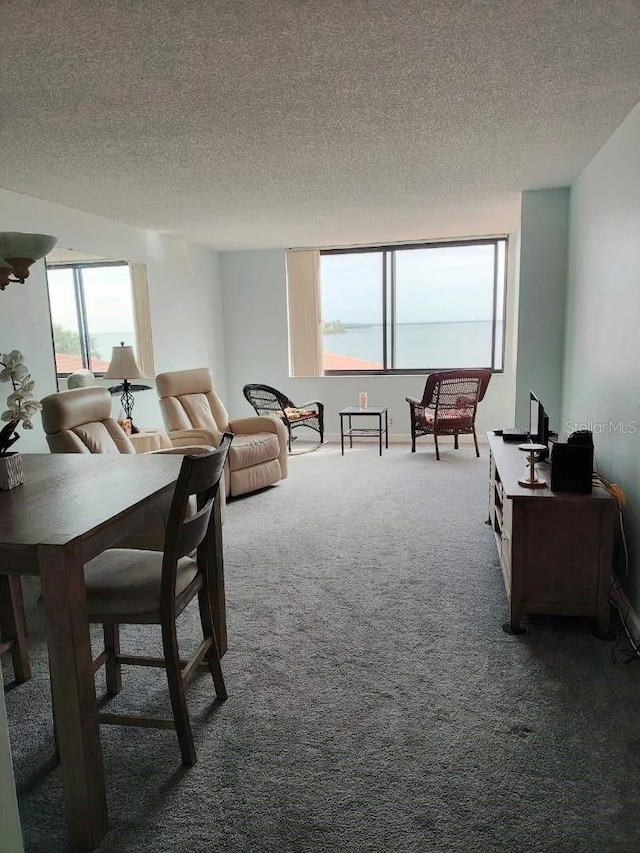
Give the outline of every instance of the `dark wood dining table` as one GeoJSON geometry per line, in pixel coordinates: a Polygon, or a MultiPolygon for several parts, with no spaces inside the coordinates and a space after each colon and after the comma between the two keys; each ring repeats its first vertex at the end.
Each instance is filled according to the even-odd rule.
{"type": "MultiPolygon", "coordinates": [[[[158,517],[169,505],[182,460],[181,455],[127,454],[24,454],[25,483],[9,491],[0,492],[0,574],[39,575],[46,623],[52,693],[70,845],[83,849],[95,849],[107,830],[107,807],[83,569],[84,563],[158,517]]],[[[226,630],[220,537],[217,573],[217,621],[222,654],[226,649],[226,630]]]]}

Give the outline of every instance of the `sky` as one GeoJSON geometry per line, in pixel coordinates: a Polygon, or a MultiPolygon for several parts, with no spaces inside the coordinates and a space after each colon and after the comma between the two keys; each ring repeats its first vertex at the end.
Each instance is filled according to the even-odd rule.
{"type": "MultiPolygon", "coordinates": [[[[448,322],[482,320],[492,320],[494,267],[494,245],[474,245],[405,250],[396,250],[396,317],[398,323],[448,322]]],[[[321,255],[322,318],[326,322],[338,320],[344,323],[365,323],[378,324],[382,322],[382,252],[321,255]]],[[[501,257],[498,279],[502,281],[504,265],[501,257]]]]}
{"type": "MultiPolygon", "coordinates": [[[[90,335],[130,331],[134,328],[130,277],[128,265],[118,267],[105,267],[98,269],[84,268],[83,273],[85,300],[90,335]]],[[[68,269],[49,270],[47,272],[51,297],[52,321],[74,331],[78,328],[72,271],[68,269]]],[[[126,343],[134,343],[130,339],[126,343]]]]}

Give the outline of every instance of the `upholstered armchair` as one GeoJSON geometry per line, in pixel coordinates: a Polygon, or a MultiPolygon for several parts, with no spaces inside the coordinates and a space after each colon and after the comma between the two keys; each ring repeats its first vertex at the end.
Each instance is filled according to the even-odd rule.
{"type": "Polygon", "coordinates": [[[406,397],[410,408],[412,447],[412,453],[416,448],[416,437],[424,435],[433,435],[437,460],[440,459],[438,443],[438,436],[449,435],[454,436],[454,448],[458,449],[458,435],[463,434],[472,434],[474,440],[476,455],[480,456],[475,428],[477,405],[484,397],[492,372],[488,369],[455,369],[431,373],[427,378],[423,394],[421,399],[406,397]]]}
{"type": "MultiPolygon", "coordinates": [[[[92,386],[72,389],[49,395],[42,399],[42,423],[51,453],[103,453],[136,454],[135,447],[125,432],[111,415],[112,397],[105,387],[92,386]]],[[[158,516],[139,534],[127,538],[126,542],[120,543],[121,547],[163,550],[167,518],[158,516]]],[[[167,446],[152,453],[169,453],[183,455],[202,452],[203,445],[185,444],[176,449],[167,438],[167,446]]],[[[224,520],[224,498],[222,498],[221,515],[224,520]]],[[[205,445],[204,450],[213,450],[211,446],[205,445]]]]}
{"type": "Polygon", "coordinates": [[[224,405],[214,391],[211,371],[207,367],[188,370],[162,373],[155,378],[165,427],[174,446],[179,446],[183,443],[208,443],[217,447],[224,432],[230,432],[235,436],[225,466],[225,491],[227,496],[237,496],[269,486],[287,477],[287,430],[279,417],[252,417],[230,420],[224,405]]]}
{"type": "Polygon", "coordinates": [[[42,421],[50,451],[54,453],[112,453],[131,454],[136,452],[132,442],[111,414],[112,397],[106,388],[95,386],[86,386],[49,395],[42,400],[42,421]]]}

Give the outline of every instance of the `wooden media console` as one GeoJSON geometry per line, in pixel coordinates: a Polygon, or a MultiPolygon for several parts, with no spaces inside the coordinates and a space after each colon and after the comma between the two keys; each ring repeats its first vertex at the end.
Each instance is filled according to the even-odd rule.
{"type": "MultiPolygon", "coordinates": [[[[605,490],[595,487],[590,495],[552,492],[549,487],[528,490],[517,482],[525,474],[526,456],[514,443],[507,443],[490,431],[488,435],[490,450],[490,523],[494,532],[509,605],[509,621],[504,627],[507,632],[521,633],[520,618],[527,613],[574,615],[596,619],[598,636],[607,637],[610,629],[610,588],[612,576],[612,550],[617,511],[616,501],[605,490]]],[[[540,465],[538,469],[546,480],[550,480],[549,465],[540,465]]]]}

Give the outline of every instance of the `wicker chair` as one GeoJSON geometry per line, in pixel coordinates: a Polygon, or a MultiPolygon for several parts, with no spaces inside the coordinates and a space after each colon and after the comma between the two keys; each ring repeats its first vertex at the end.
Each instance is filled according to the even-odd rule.
{"type": "Polygon", "coordinates": [[[440,459],[438,443],[438,436],[447,435],[454,435],[454,447],[458,450],[458,435],[463,434],[472,434],[474,439],[476,455],[480,457],[475,427],[477,405],[484,397],[491,375],[490,369],[457,369],[431,373],[427,378],[422,400],[406,396],[410,409],[412,444],[412,453],[416,448],[416,436],[433,435],[437,460],[440,459]]]}
{"type": "Polygon", "coordinates": [[[290,453],[292,442],[296,436],[292,435],[293,430],[299,427],[307,427],[319,433],[320,443],[323,444],[324,432],[324,405],[318,401],[310,401],[297,406],[283,393],[272,387],[260,384],[246,384],[243,389],[244,395],[259,416],[276,415],[282,419],[288,431],[288,447],[290,453]]]}

